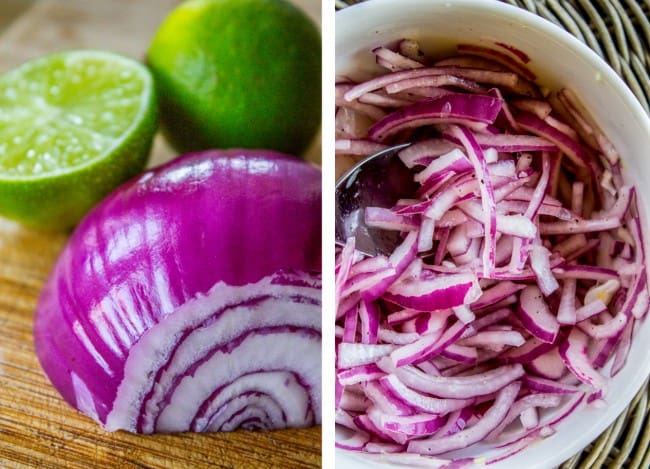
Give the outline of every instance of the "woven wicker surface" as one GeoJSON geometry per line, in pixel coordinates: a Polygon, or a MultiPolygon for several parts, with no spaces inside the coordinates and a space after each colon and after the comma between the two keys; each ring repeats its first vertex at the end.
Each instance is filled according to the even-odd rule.
{"type": "MultiPolygon", "coordinates": [[[[646,111],[650,113],[650,0],[501,0],[507,3],[529,10],[564,28],[585,43],[607,61],[628,85],[646,111]]],[[[650,382],[646,383],[628,406],[610,427],[606,430],[590,445],[560,466],[563,469],[617,468],[650,469],[650,382]]],[[[340,9],[363,0],[335,0],[336,9],[340,9]]]]}

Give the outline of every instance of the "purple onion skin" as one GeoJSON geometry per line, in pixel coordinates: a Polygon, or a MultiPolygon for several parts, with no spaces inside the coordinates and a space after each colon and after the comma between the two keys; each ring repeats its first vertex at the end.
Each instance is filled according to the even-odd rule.
{"type": "Polygon", "coordinates": [[[132,346],[146,330],[187,301],[205,293],[218,281],[237,286],[255,282],[281,269],[317,273],[321,272],[321,174],[318,168],[290,156],[263,150],[215,150],[185,155],[125,183],[87,214],[75,230],[56,263],[42,291],[35,314],[34,333],[36,352],[46,374],[68,403],[75,407],[76,400],[70,372],[74,371],[87,385],[92,395],[100,422],[105,422],[123,375],[126,356],[115,353],[97,334],[96,327],[102,327],[102,317],[141,318],[144,326],[128,332],[128,341],[132,346]],[[81,326],[101,357],[114,372],[111,377],[73,331],[75,322],[81,326]]]}

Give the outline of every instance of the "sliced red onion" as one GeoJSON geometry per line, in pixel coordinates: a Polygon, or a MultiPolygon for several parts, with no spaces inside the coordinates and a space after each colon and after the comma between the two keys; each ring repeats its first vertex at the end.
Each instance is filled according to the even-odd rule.
{"type": "Polygon", "coordinates": [[[380,378],[386,374],[374,364],[364,365],[347,369],[338,373],[338,379],[341,384],[345,386],[351,385],[380,378]]]}
{"type": "Polygon", "coordinates": [[[348,390],[352,389],[352,386],[347,386],[344,390],[340,397],[339,407],[345,411],[354,412],[362,412],[366,411],[371,404],[370,400],[367,396],[350,391],[348,390]]]}
{"type": "Polygon", "coordinates": [[[337,362],[338,368],[349,368],[364,365],[368,365],[374,363],[381,358],[390,354],[396,347],[390,344],[373,344],[349,343],[341,342],[338,347],[338,360],[337,362]]]}
{"type": "Polygon", "coordinates": [[[433,65],[440,67],[452,67],[469,68],[490,70],[497,71],[503,71],[507,69],[494,61],[483,57],[479,55],[472,55],[464,53],[459,55],[454,55],[437,60],[433,65]]]}
{"type": "Polygon", "coordinates": [[[574,163],[580,167],[588,167],[588,153],[579,141],[573,139],[572,136],[568,135],[548,124],[547,121],[540,119],[534,115],[526,112],[521,112],[516,115],[516,121],[519,127],[530,132],[535,135],[545,138],[559,147],[563,152],[569,156],[574,163]]]}
{"type": "MultiPolygon", "coordinates": [[[[414,180],[422,184],[426,183],[429,180],[437,179],[450,172],[461,173],[469,170],[473,167],[471,163],[463,152],[458,149],[452,149],[452,150],[434,159],[428,164],[426,168],[414,176],[414,180]]],[[[400,156],[403,160],[403,152],[400,152],[400,156]]]]}
{"type": "MultiPolygon", "coordinates": [[[[388,258],[384,256],[379,256],[363,258],[363,256],[357,256],[358,252],[354,251],[354,236],[348,239],[352,241],[353,253],[352,258],[354,263],[348,270],[348,275],[343,282],[344,283],[350,279],[360,274],[368,273],[372,273],[378,270],[382,270],[390,267],[390,263],[388,258]]],[[[341,256],[342,262],[338,265],[342,266],[337,273],[338,274],[343,272],[343,261],[345,254],[343,251],[341,256]]],[[[346,243],[344,249],[347,249],[349,243],[346,243]]]]}
{"type": "Polygon", "coordinates": [[[373,51],[377,58],[378,63],[392,71],[405,70],[423,67],[422,63],[405,56],[399,52],[395,52],[385,47],[376,47],[373,51]]]}
{"type": "MultiPolygon", "coordinates": [[[[352,392],[361,392],[373,403],[358,402],[355,421],[379,443],[362,451],[390,451],[395,458],[413,456],[404,450],[437,455],[494,437],[502,451],[488,461],[499,461],[554,433],[554,427],[585,402],[605,403],[606,381],[600,371],[611,359],[613,375],[623,367],[633,339],[635,321],[646,316],[650,305],[644,249],[636,190],[625,183],[618,154],[568,91],[542,93],[530,79],[519,52],[466,45],[463,54],[436,61],[427,60],[410,39],[393,44],[390,54],[379,48],[381,63],[395,71],[412,60],[419,64],[355,84],[337,86],[337,106],[350,112],[348,129],[357,135],[341,134],[341,138],[374,141],[382,145],[410,142],[398,155],[421,187],[389,208],[370,214],[369,222],[400,231],[405,239],[390,257],[389,265],[378,263],[374,278],[352,276],[355,265],[366,262],[357,252],[342,292],[350,295],[339,300],[337,337],[363,340],[357,321],[363,302],[375,302],[378,320],[377,345],[387,345],[374,361],[337,371],[352,392]],[[550,422],[539,413],[543,407],[554,413],[550,422]],[[447,421],[438,429],[439,421],[431,415],[443,416],[447,421]],[[513,436],[505,436],[504,427],[514,428],[513,436]],[[589,385],[596,390],[580,392],[589,385]]],[[[342,250],[339,265],[345,266],[342,250]]]]}
{"type": "Polygon", "coordinates": [[[532,81],[536,78],[534,73],[522,65],[528,63],[529,59],[525,53],[506,44],[496,42],[495,45],[501,47],[506,50],[508,54],[498,50],[482,46],[471,44],[460,44],[456,47],[458,51],[465,54],[476,55],[479,57],[484,57],[492,61],[499,63],[507,69],[513,69],[527,79],[532,81]],[[514,59],[509,53],[515,56],[514,59]]]}
{"type": "Polygon", "coordinates": [[[362,300],[359,307],[359,314],[361,326],[361,342],[368,344],[377,344],[380,318],[380,313],[377,306],[372,301],[362,300]]]}
{"type": "MultiPolygon", "coordinates": [[[[434,161],[443,155],[448,155],[458,146],[444,139],[427,139],[415,143],[404,149],[399,152],[399,157],[406,167],[411,168],[418,166],[427,166],[434,161]]],[[[438,163],[441,170],[445,165],[438,163]]],[[[456,155],[445,157],[455,159],[456,155]]]]}
{"type": "Polygon", "coordinates": [[[341,425],[349,429],[357,431],[360,429],[354,423],[353,418],[350,413],[342,409],[338,409],[335,413],[335,420],[336,424],[341,425]]]}
{"type": "Polygon", "coordinates": [[[367,139],[346,139],[340,138],[336,140],[335,149],[336,154],[355,155],[367,155],[376,153],[387,148],[387,145],[380,144],[367,139]]]}
{"type": "Polygon", "coordinates": [[[413,216],[398,214],[389,209],[381,207],[365,207],[364,212],[365,224],[370,227],[397,231],[414,231],[418,229],[420,225],[417,219],[413,216]]]}
{"type": "Polygon", "coordinates": [[[472,274],[458,274],[424,280],[416,279],[406,279],[391,286],[383,297],[403,307],[423,311],[446,309],[470,303],[477,299],[481,293],[477,278],[472,274]]]}
{"type": "Polygon", "coordinates": [[[521,291],[520,296],[520,308],[519,306],[520,319],[523,325],[532,335],[545,342],[550,343],[554,342],[559,332],[559,324],[555,316],[551,313],[542,293],[536,286],[528,286],[521,291]]]}
{"type": "MultiPolygon", "coordinates": [[[[347,102],[352,102],[367,93],[373,91],[380,89],[401,81],[430,76],[434,76],[453,75],[455,71],[457,77],[459,70],[441,67],[435,68],[426,67],[418,69],[402,71],[379,76],[375,78],[359,84],[348,89],[342,96],[347,102]]],[[[484,78],[491,77],[483,70],[472,70],[463,72],[463,77],[474,78],[479,74],[484,78]]],[[[508,75],[498,75],[492,75],[493,79],[497,77],[507,80],[513,85],[516,80],[516,76],[508,75]]]]}
{"type": "Polygon", "coordinates": [[[528,363],[526,368],[534,374],[547,379],[558,380],[566,374],[567,370],[557,348],[554,348],[549,351],[537,357],[528,363]]]}
{"type": "MultiPolygon", "coordinates": [[[[440,356],[458,362],[468,364],[476,364],[478,360],[478,353],[476,348],[461,345],[457,342],[447,346],[440,352],[440,356]]],[[[465,331],[467,330],[465,327],[465,331]]]]}
{"type": "Polygon", "coordinates": [[[405,99],[398,97],[390,96],[384,93],[367,93],[359,99],[359,102],[373,105],[379,107],[384,107],[395,108],[410,104],[414,100],[410,99],[405,99]]]}
{"type": "MultiPolygon", "coordinates": [[[[385,413],[397,416],[403,416],[412,415],[413,413],[412,409],[394,396],[386,392],[378,381],[370,381],[363,384],[363,388],[366,395],[372,402],[373,407],[384,413],[385,413]]],[[[378,429],[389,434],[394,432],[385,428],[381,425],[377,425],[378,429]]],[[[375,420],[367,411],[368,416],[375,424],[375,420]]],[[[393,440],[399,443],[404,443],[406,440],[393,440]]]]}
{"type": "Polygon", "coordinates": [[[607,339],[619,335],[625,327],[629,320],[629,318],[624,314],[618,313],[615,317],[603,324],[595,324],[586,320],[578,324],[579,328],[590,336],[596,339],[607,339]]]}
{"type": "MultiPolygon", "coordinates": [[[[574,318],[575,318],[574,324],[577,322],[581,322],[592,317],[604,312],[607,311],[607,306],[601,299],[597,299],[575,310],[574,318]]],[[[567,280],[573,280],[572,278],[567,280]]]]}
{"type": "Polygon", "coordinates": [[[563,240],[557,244],[552,248],[553,252],[561,256],[562,257],[566,258],[572,253],[587,243],[587,237],[582,233],[581,233],[568,236],[563,240]]]}
{"type": "Polygon", "coordinates": [[[560,344],[560,354],[566,365],[572,372],[577,377],[586,384],[598,390],[604,390],[606,387],[606,381],[591,365],[587,356],[587,346],[588,340],[586,335],[574,327],[566,340],[560,344]]]}
{"type": "MultiPolygon", "coordinates": [[[[536,236],[537,232],[537,228],[533,222],[523,215],[503,215],[497,213],[495,217],[496,223],[496,231],[505,234],[526,238],[532,238],[536,236]]],[[[469,201],[462,204],[461,209],[468,215],[478,221],[483,222],[485,217],[481,206],[473,201],[469,201]]]]}
{"type": "Polygon", "coordinates": [[[385,441],[395,442],[401,445],[404,445],[408,439],[406,436],[398,433],[384,430],[371,419],[369,412],[373,411],[371,406],[366,413],[358,415],[354,418],[355,424],[359,427],[361,431],[366,433],[373,437],[385,441]]]}
{"type": "Polygon", "coordinates": [[[580,390],[578,387],[555,380],[527,375],[523,377],[523,382],[530,390],[543,393],[562,394],[571,394],[576,393],[580,390]]]}
{"type": "Polygon", "coordinates": [[[575,301],[576,301],[576,279],[570,278],[564,280],[561,295],[560,303],[558,308],[558,312],[556,317],[558,322],[562,325],[574,325],[577,321],[577,317],[575,301]]]}
{"type": "Polygon", "coordinates": [[[368,413],[377,426],[387,431],[408,435],[410,437],[418,437],[431,434],[440,429],[446,420],[443,416],[423,413],[407,416],[398,416],[387,414],[375,410],[368,413]]]}
{"type": "Polygon", "coordinates": [[[523,111],[529,112],[537,116],[538,118],[543,120],[550,115],[553,111],[553,107],[546,101],[538,99],[524,98],[515,98],[517,99],[512,99],[508,102],[516,108],[523,111]]]}
{"type": "Polygon", "coordinates": [[[372,120],[376,120],[381,118],[387,114],[379,107],[371,104],[367,104],[356,101],[349,103],[345,102],[344,95],[355,86],[350,83],[340,83],[336,85],[335,99],[338,106],[343,106],[338,109],[336,117],[336,128],[339,133],[347,137],[359,138],[366,132],[372,120]]]}
{"type": "Polygon", "coordinates": [[[420,339],[412,343],[399,348],[391,353],[391,358],[396,366],[399,367],[413,363],[419,363],[428,359],[440,353],[459,338],[466,327],[467,326],[459,321],[447,329],[441,334],[436,332],[422,335],[420,339]]]}
{"type": "Polygon", "coordinates": [[[453,450],[463,448],[483,440],[506,416],[511,406],[515,400],[520,387],[520,383],[516,382],[508,385],[499,391],[493,405],[489,409],[477,423],[466,429],[452,435],[411,441],[408,446],[407,451],[422,454],[428,454],[432,455],[441,454],[453,450]]]}
{"type": "Polygon", "coordinates": [[[483,270],[483,274],[488,277],[494,269],[495,259],[497,222],[495,206],[494,193],[491,180],[488,173],[486,161],[482,151],[472,133],[468,130],[464,128],[456,126],[452,126],[450,130],[453,136],[459,139],[465,149],[469,159],[474,167],[475,173],[479,181],[479,187],[481,194],[482,207],[485,213],[483,219],[484,229],[483,270]]]}
{"type": "Polygon", "coordinates": [[[511,316],[511,311],[507,308],[500,308],[496,310],[485,314],[478,318],[470,324],[468,324],[468,327],[465,333],[461,337],[463,338],[484,329],[484,328],[498,323],[507,319],[511,316]]]}
{"type": "Polygon", "coordinates": [[[491,288],[483,291],[481,296],[474,302],[471,305],[472,310],[477,311],[495,304],[518,292],[526,286],[508,281],[501,281],[491,288]]]}
{"type": "Polygon", "coordinates": [[[555,144],[543,138],[529,135],[521,135],[499,134],[494,135],[488,134],[477,134],[476,139],[479,145],[484,149],[493,148],[499,152],[516,152],[539,151],[556,151],[557,148],[555,144]]]}
{"type": "MultiPolygon", "coordinates": [[[[528,410],[533,410],[538,407],[544,408],[557,407],[561,404],[561,398],[559,394],[545,393],[539,393],[537,394],[530,394],[519,399],[514,402],[504,418],[497,426],[487,437],[488,440],[498,437],[499,435],[509,424],[528,410]]],[[[537,422],[529,426],[524,425],[524,428],[532,428],[536,426],[537,422]]]]}
{"type": "Polygon", "coordinates": [[[445,86],[450,86],[466,90],[466,91],[485,92],[486,88],[478,84],[494,84],[514,88],[517,84],[517,76],[511,73],[502,71],[494,71],[466,68],[461,69],[454,67],[435,67],[433,68],[423,68],[421,74],[417,74],[411,73],[409,77],[404,77],[400,80],[389,84],[385,86],[386,91],[390,93],[396,93],[401,92],[415,88],[441,88],[445,86]]]}
{"type": "Polygon", "coordinates": [[[599,130],[598,126],[592,121],[589,115],[579,102],[572,91],[568,89],[562,89],[558,94],[558,98],[568,112],[578,125],[577,127],[581,134],[587,142],[592,142],[592,145],[596,146],[609,161],[612,164],[616,164],[620,158],[613,146],[599,130]]]}
{"type": "Polygon", "coordinates": [[[531,248],[530,257],[530,261],[531,269],[534,271],[537,278],[537,283],[540,289],[545,296],[549,296],[550,295],[559,288],[559,284],[551,269],[550,262],[551,253],[544,247],[538,244],[534,244],[531,248]]]}
{"type": "Polygon", "coordinates": [[[467,305],[460,305],[452,308],[453,312],[460,321],[466,324],[470,323],[476,319],[475,315],[467,305]]]}
{"type": "Polygon", "coordinates": [[[553,267],[553,274],[559,279],[576,279],[602,281],[606,281],[617,278],[620,275],[614,270],[598,266],[569,264],[561,267],[553,267]]]}
{"type": "Polygon", "coordinates": [[[582,233],[588,233],[601,231],[605,231],[617,228],[621,226],[621,221],[617,218],[611,217],[609,218],[585,220],[565,221],[540,223],[539,230],[540,234],[545,236],[582,233]]]}
{"type": "Polygon", "coordinates": [[[473,399],[440,399],[431,397],[413,390],[405,385],[394,375],[390,374],[381,379],[381,384],[390,392],[409,406],[419,411],[434,414],[446,414],[464,408],[473,403],[473,399]]]}
{"type": "Polygon", "coordinates": [[[650,296],[646,288],[640,292],[636,302],[633,307],[631,313],[635,319],[640,320],[644,318],[647,314],[650,304],[650,296]]]}
{"type": "Polygon", "coordinates": [[[415,231],[406,235],[403,242],[398,246],[388,259],[389,264],[393,272],[391,275],[384,277],[379,281],[368,288],[363,292],[363,296],[366,300],[371,301],[381,297],[392,284],[408,271],[410,265],[419,266],[419,263],[412,264],[416,258],[417,250],[418,233],[415,231]]]}
{"type": "Polygon", "coordinates": [[[418,42],[414,40],[410,39],[401,39],[397,46],[397,50],[403,55],[419,62],[423,61],[425,58],[424,54],[422,51],[418,42]]]}
{"type": "Polygon", "coordinates": [[[426,216],[422,218],[421,224],[419,229],[418,244],[417,249],[419,253],[429,251],[433,248],[435,227],[435,220],[426,216]]]}
{"type": "Polygon", "coordinates": [[[460,399],[465,399],[492,393],[497,391],[509,383],[523,376],[525,372],[521,365],[507,365],[484,373],[460,377],[441,377],[429,376],[410,366],[395,368],[391,371],[405,384],[415,390],[423,392],[440,397],[460,399]]]}
{"type": "MultiPolygon", "coordinates": [[[[482,125],[493,123],[501,107],[501,101],[495,98],[478,95],[450,94],[432,100],[418,102],[400,109],[388,115],[374,124],[368,131],[368,136],[373,140],[381,142],[403,129],[417,127],[428,124],[456,122],[475,126],[471,123],[484,124],[482,125]],[[477,108],[481,112],[476,112],[477,108]]],[[[483,128],[479,124],[478,128],[483,128]]]]}
{"type": "Polygon", "coordinates": [[[477,346],[487,348],[497,347],[500,351],[504,346],[511,346],[518,347],[526,343],[524,338],[518,331],[483,331],[475,334],[460,341],[461,344],[467,346],[477,346]]]}
{"type": "Polygon", "coordinates": [[[338,311],[339,301],[342,295],[342,291],[344,286],[347,281],[350,270],[354,261],[355,247],[355,241],[354,236],[348,239],[344,248],[341,252],[339,267],[336,276],[335,283],[336,305],[338,311]]]}
{"type": "Polygon", "coordinates": [[[629,321],[621,335],[621,339],[617,348],[614,360],[610,372],[610,377],[614,377],[624,367],[631,346],[634,321],[629,321]]]}
{"type": "Polygon", "coordinates": [[[419,338],[419,334],[415,332],[410,332],[403,333],[399,332],[389,329],[380,328],[378,334],[378,339],[386,343],[398,345],[402,345],[414,342],[419,338]]]}
{"type": "Polygon", "coordinates": [[[389,267],[373,272],[365,272],[352,277],[341,292],[341,298],[344,298],[361,291],[367,291],[372,288],[382,284],[386,279],[392,279],[396,273],[395,269],[391,267],[389,267]]]}
{"type": "Polygon", "coordinates": [[[336,447],[339,448],[352,451],[362,451],[371,438],[367,433],[358,432],[352,434],[347,438],[343,440],[337,440],[335,443],[336,447]]]}

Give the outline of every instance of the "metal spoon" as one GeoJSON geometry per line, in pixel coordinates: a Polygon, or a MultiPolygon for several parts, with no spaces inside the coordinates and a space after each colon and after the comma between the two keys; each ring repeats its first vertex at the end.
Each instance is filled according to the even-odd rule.
{"type": "Polygon", "coordinates": [[[407,143],[385,149],[362,160],[341,176],[336,184],[336,243],[343,245],[350,236],[355,236],[356,249],[368,255],[384,254],[389,256],[402,240],[399,232],[368,227],[365,223],[365,208],[372,206],[390,208],[401,198],[413,197],[417,187],[411,172],[396,155],[398,151],[410,145],[407,143]]]}

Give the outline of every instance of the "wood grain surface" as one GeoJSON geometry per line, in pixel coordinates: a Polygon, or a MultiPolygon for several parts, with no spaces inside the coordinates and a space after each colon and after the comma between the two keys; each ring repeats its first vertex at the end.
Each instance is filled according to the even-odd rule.
{"type": "MultiPolygon", "coordinates": [[[[40,290],[57,256],[68,238],[63,234],[47,234],[26,230],[12,222],[0,219],[0,468],[208,468],[299,468],[320,467],[321,428],[272,432],[238,432],[204,435],[191,434],[140,436],[123,432],[107,433],[92,421],[67,405],[46,379],[35,356],[32,338],[32,318],[40,290]]],[[[114,50],[141,59],[152,35],[162,20],[179,0],[38,0],[0,35],[0,73],[18,64],[51,51],[73,48],[97,48],[114,50]]],[[[150,164],[157,164],[175,155],[161,137],[157,137],[150,164]]],[[[320,17],[320,2],[313,0],[292,0],[318,21],[320,17]]],[[[308,154],[309,159],[320,161],[320,141],[318,137],[308,154]]]]}

